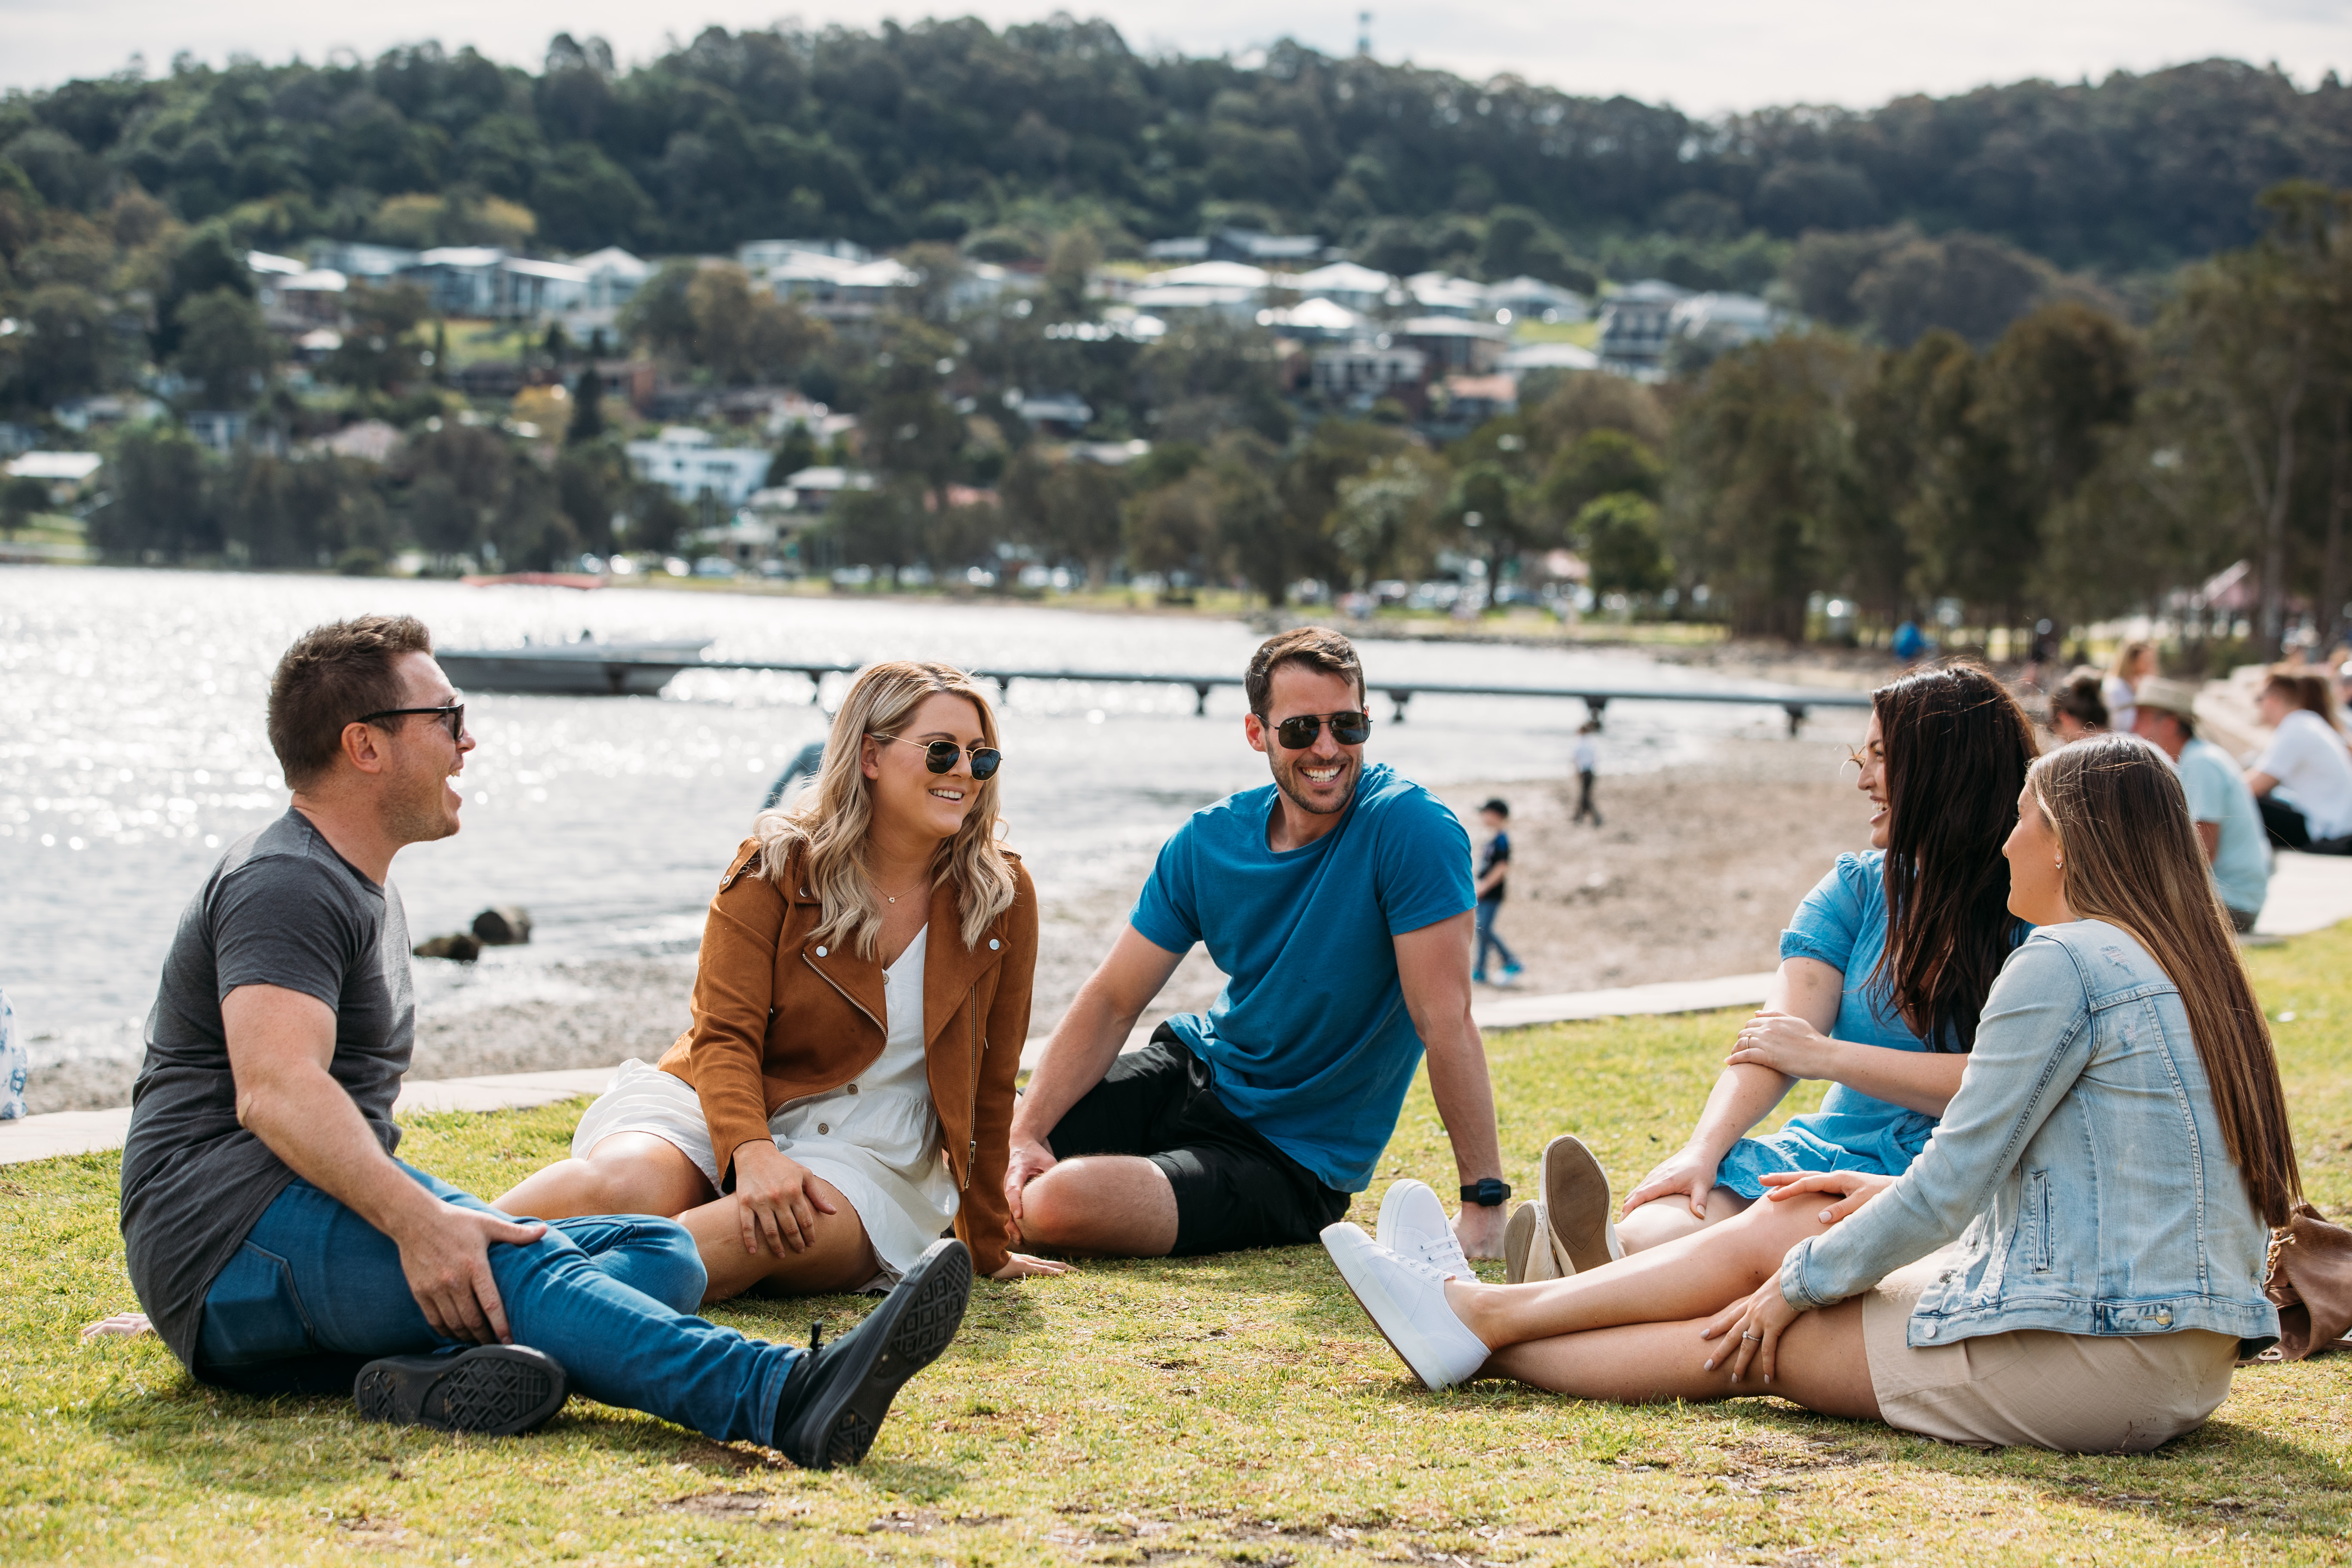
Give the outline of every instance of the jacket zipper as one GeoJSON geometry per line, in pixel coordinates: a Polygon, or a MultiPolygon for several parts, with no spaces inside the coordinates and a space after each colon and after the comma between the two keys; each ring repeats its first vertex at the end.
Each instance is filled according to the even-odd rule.
{"type": "Polygon", "coordinates": [[[977,1026],[977,988],[975,984],[968,994],[967,1008],[970,1027],[971,1074],[969,1120],[967,1125],[971,1134],[960,1191],[968,1189],[977,1153],[977,1094],[981,1071],[981,1047],[977,1026]]]}
{"type": "Polygon", "coordinates": [[[853,996],[814,963],[804,952],[803,955],[804,963],[830,985],[879,1029],[884,1033],[887,1044],[887,1026],[853,996]]]}

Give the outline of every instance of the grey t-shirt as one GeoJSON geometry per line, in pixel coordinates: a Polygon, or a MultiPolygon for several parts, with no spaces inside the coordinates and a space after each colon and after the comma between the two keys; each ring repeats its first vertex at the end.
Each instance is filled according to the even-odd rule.
{"type": "Polygon", "coordinates": [[[249,984],[278,986],[317,997],[336,1012],[336,1040],[330,1069],[390,1153],[400,1139],[391,1112],[414,1046],[414,1005],[408,938],[400,897],[344,862],[305,816],[294,810],[229,847],[181,919],[150,1016],[122,1164],[121,1225],[131,1280],[158,1331],[179,1360],[194,1371],[205,1295],[256,1221],[295,1176],[257,1137],[238,1126],[221,1004],[232,990],[249,984]]]}

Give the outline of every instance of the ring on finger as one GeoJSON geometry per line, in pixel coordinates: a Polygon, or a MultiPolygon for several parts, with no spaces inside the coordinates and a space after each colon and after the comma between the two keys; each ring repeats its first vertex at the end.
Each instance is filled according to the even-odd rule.
{"type": "Polygon", "coordinates": [[[1755,1333],[1743,1331],[1741,1338],[1745,1341],[1748,1341],[1760,1342],[1761,1336],[1755,1333]]]}

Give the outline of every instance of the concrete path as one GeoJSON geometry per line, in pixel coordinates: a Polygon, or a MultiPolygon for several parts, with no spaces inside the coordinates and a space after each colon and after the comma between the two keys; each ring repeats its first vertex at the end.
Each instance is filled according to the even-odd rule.
{"type": "MultiPolygon", "coordinates": [[[[1759,1005],[1773,974],[1766,972],[1700,981],[1684,981],[1576,993],[1532,995],[1482,990],[1473,1014],[1482,1029],[1495,1030],[1614,1016],[1669,1015],[1759,1005]]],[[[601,1093],[614,1068],[604,1068],[407,1082],[396,1103],[396,1112],[486,1111],[534,1107],[601,1093]]],[[[2273,939],[2305,934],[2352,918],[2352,858],[2313,856],[2284,851],[2277,855],[2270,892],[2255,934],[2273,939]]],[[[121,1146],[130,1118],[128,1107],[103,1110],[49,1113],[0,1123],[0,1165],[110,1150],[121,1146]]],[[[1039,1036],[1024,1046],[1022,1066],[1034,1068],[1046,1041],[1039,1036]]],[[[1146,1043],[1150,1030],[1139,1028],[1121,1049],[1131,1052],[1146,1043]]]]}

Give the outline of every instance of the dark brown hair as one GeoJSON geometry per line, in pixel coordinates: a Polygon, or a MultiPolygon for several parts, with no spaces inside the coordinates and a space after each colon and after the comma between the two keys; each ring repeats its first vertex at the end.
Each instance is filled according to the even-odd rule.
{"type": "Polygon", "coordinates": [[[2111,716],[2104,700],[2101,673],[2094,669],[2084,668],[2077,670],[2052,693],[2050,700],[2053,720],[2056,714],[2063,712],[2095,729],[2107,729],[2111,723],[2111,716]]]}
{"type": "Polygon", "coordinates": [[[1276,669],[1288,663],[1302,664],[1328,673],[1345,675],[1355,683],[1360,702],[1364,700],[1366,688],[1359,657],[1348,638],[1332,629],[1306,626],[1266,639],[1255,652],[1245,674],[1245,689],[1251,711],[1265,717],[1272,679],[1276,669]]]}
{"type": "Polygon", "coordinates": [[[344,727],[365,714],[403,706],[404,691],[396,664],[407,653],[433,651],[429,629],[414,616],[377,615],[316,626],[296,640],[281,658],[272,677],[268,705],[268,732],[289,788],[304,789],[326,772],[339,750],[344,727]]]}
{"type": "Polygon", "coordinates": [[[1872,983],[1931,1050],[1969,1050],[1988,993],[2014,944],[2016,921],[2007,909],[2010,879],[2000,848],[2015,822],[2015,802],[2038,748],[2031,721],[2009,691],[1985,668],[1969,661],[1909,675],[1871,693],[1885,743],[1890,844],[1883,868],[1890,934],[1872,983]]]}
{"type": "Polygon", "coordinates": [[[2264,682],[2265,689],[2275,688],[2298,708],[2313,713],[2334,729],[2343,729],[2333,680],[2328,672],[2280,665],[2270,671],[2264,682]]]}
{"type": "Polygon", "coordinates": [[[2058,835],[2063,858],[2063,892],[2068,908],[2076,918],[2104,921],[2132,934],[2170,981],[2180,996],[2229,1156],[2237,1163],[2255,1207],[2272,1226],[2284,1226],[2302,1187],[2273,1043],[2193,826],[2178,774],[2153,748],[2129,737],[2090,737],[2040,759],[2028,774],[2034,798],[2058,835]]]}

